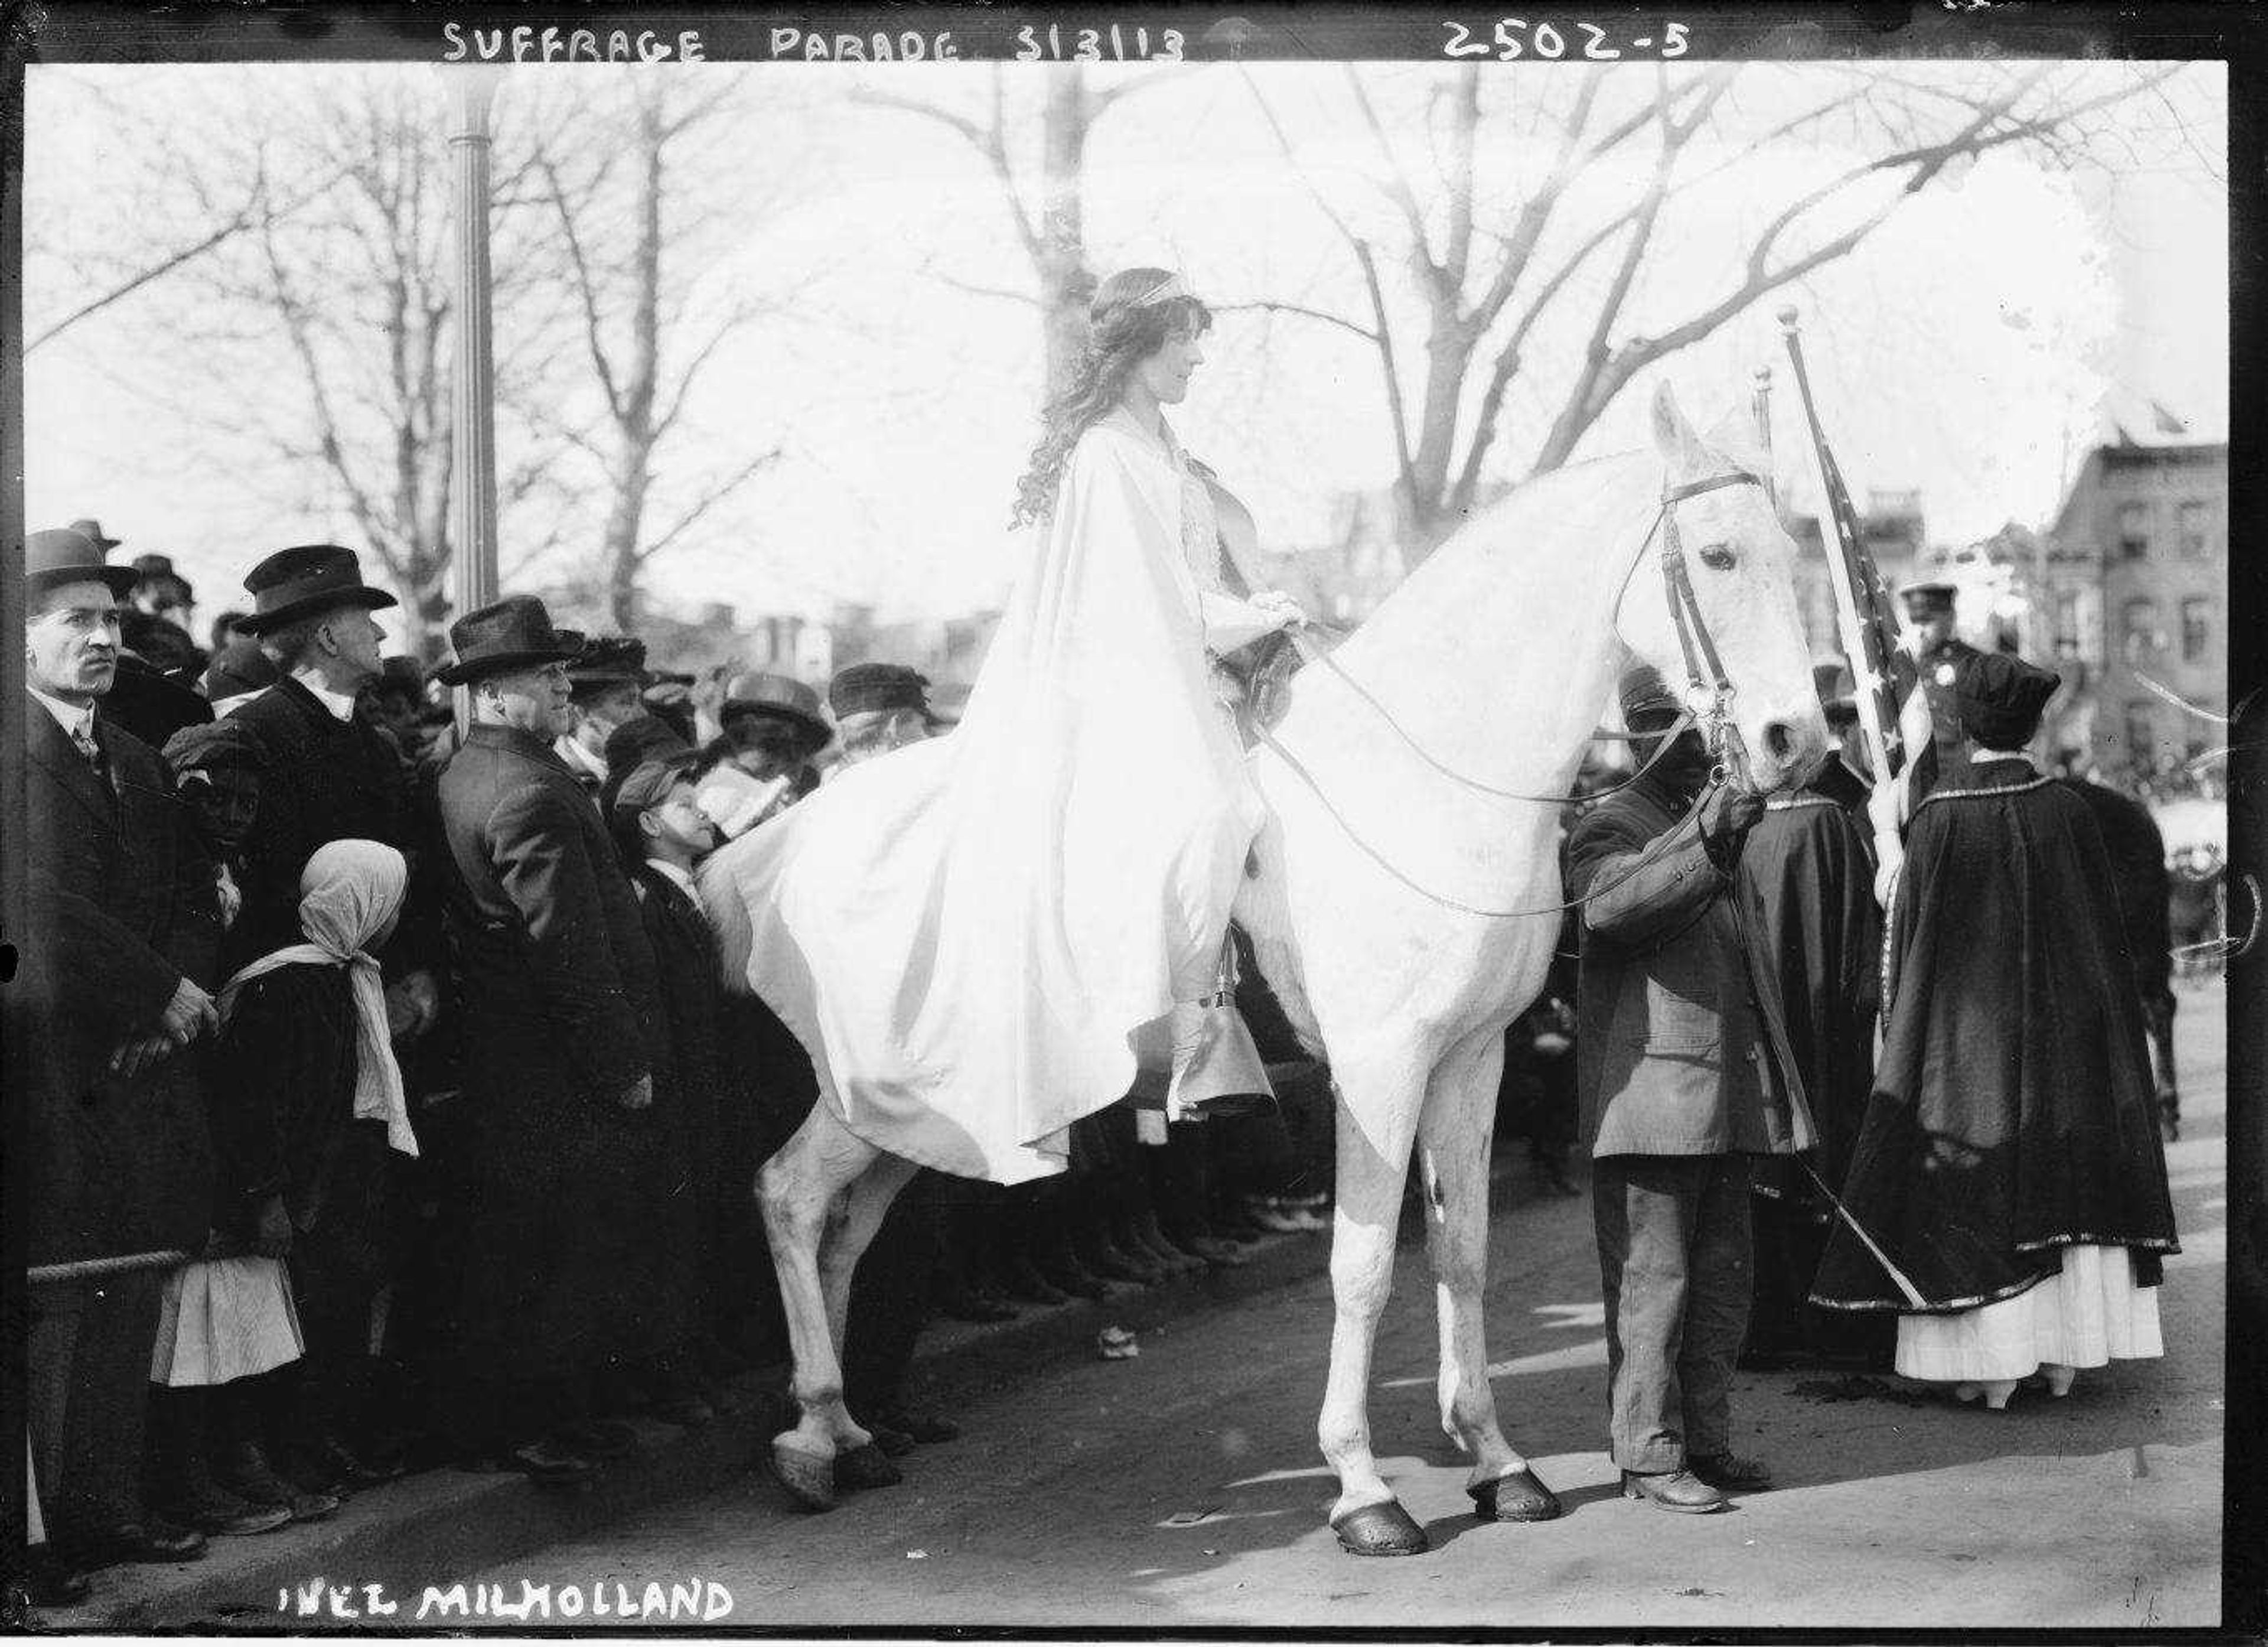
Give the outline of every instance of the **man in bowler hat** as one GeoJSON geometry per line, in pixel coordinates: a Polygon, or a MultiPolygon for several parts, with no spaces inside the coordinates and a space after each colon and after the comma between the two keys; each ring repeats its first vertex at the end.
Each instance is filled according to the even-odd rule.
{"type": "MultiPolygon", "coordinates": [[[[32,533],[26,544],[26,769],[31,927],[25,1008],[33,1034],[26,1141],[37,1186],[26,1257],[39,1266],[191,1246],[202,1241],[210,1200],[210,1146],[188,1046],[216,1025],[213,1000],[190,976],[194,935],[188,913],[210,873],[160,757],[102,713],[120,654],[120,605],[134,574],[108,565],[92,538],[68,530],[32,533]]],[[[77,1589],[68,1571],[123,1561],[172,1562],[200,1555],[202,1537],[144,1514],[141,1488],[149,1370],[158,1313],[160,1272],[145,1269],[86,1281],[32,1288],[26,1341],[28,1423],[51,1555],[32,1586],[52,1599],[77,1589]]]]}
{"type": "Polygon", "coordinates": [[[681,1290],[660,1285],[657,1198],[667,1193],[672,1152],[666,1125],[653,1114],[655,964],[635,897],[599,811],[554,748],[571,720],[569,665],[579,649],[556,631],[541,600],[516,595],[465,615],[451,627],[456,661],[438,673],[444,683],[471,688],[471,727],[438,785],[441,826],[453,875],[448,910],[463,979],[466,1136],[453,1164],[446,1239],[458,1250],[458,1292],[447,1309],[435,1381],[461,1454],[476,1465],[518,1469],[545,1483],[575,1482],[635,1440],[628,1427],[604,1422],[595,1408],[601,1376],[684,1339],[684,1321],[656,1319],[681,1290]]]}

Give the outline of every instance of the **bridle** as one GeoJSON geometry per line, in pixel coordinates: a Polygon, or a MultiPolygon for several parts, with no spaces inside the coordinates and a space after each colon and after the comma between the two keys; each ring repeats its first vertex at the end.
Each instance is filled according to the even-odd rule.
{"type": "MultiPolygon", "coordinates": [[[[1687,688],[1677,720],[1660,737],[1653,753],[1631,776],[1585,796],[1531,794],[1491,786],[1455,771],[1425,750],[1376,698],[1328,653],[1307,645],[1309,659],[1329,668],[1379,715],[1409,749],[1434,771],[1469,791],[1499,799],[1550,805],[1588,804],[1634,784],[1668,754],[1684,732],[1699,724],[1713,762],[1710,777],[1688,816],[1695,816],[1710,794],[1728,783],[1748,784],[1746,752],[1730,713],[1735,691],[1698,604],[1675,518],[1676,504],[1731,485],[1765,484],[1749,470],[1733,469],[1664,488],[1651,522],[1618,585],[1609,619],[1619,628],[1620,611],[1637,570],[1657,539],[1666,603],[1687,669],[1687,688]]],[[[1259,727],[1256,735],[1307,788],[1351,842],[1397,882],[1430,901],[1466,914],[1489,919],[1510,919],[1562,912],[1587,904],[1650,866],[1683,831],[1683,824],[1660,836],[1624,875],[1592,889],[1581,898],[1530,908],[1501,911],[1472,905],[1419,885],[1359,834],[1331,802],[1318,781],[1269,727],[1259,727]]]]}

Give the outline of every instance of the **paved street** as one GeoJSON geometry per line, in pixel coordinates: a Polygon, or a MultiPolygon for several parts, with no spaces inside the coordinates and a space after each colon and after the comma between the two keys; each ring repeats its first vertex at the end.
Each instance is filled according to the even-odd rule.
{"type": "Polygon", "coordinates": [[[2218,1622],[2225,1219],[2223,996],[2219,981],[2183,990],[2178,1030],[2189,1127],[2169,1156],[2184,1253],[2169,1266],[2163,1309],[2168,1358],[2087,1373],[2065,1401],[2025,1391],[2005,1414],[1807,1372],[1742,1376],[1735,1399],[1738,1445],[1774,1465],[1782,1487],[1715,1518],[1675,1518],[1618,1497],[1602,1446],[1605,1349],[1587,1200],[1523,1200],[1497,1220],[1491,1293],[1496,1387],[1507,1429],[1571,1505],[1565,1519],[1536,1527],[1477,1524],[1469,1514],[1454,1450],[1434,1427],[1432,1299],[1418,1257],[1407,1250],[1381,1340],[1372,1415],[1383,1466],[1437,1547],[1416,1559],[1359,1561],[1339,1554],[1322,1517],[1331,1491],[1312,1440],[1331,1316],[1321,1278],[1145,1334],[1138,1360],[1073,1363],[962,1407],[967,1437],[909,1459],[907,1482],[818,1518],[794,1517],[762,1477],[464,1579],[505,1584],[716,1581],[733,1592],[731,1623],[817,1626],[1635,1625],[2205,1626],[2218,1622]]]}

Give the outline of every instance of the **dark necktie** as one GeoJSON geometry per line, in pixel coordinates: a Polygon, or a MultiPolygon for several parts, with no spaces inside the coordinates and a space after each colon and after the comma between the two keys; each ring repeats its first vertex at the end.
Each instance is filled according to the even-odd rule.
{"type": "Polygon", "coordinates": [[[89,764],[107,791],[113,788],[107,760],[102,748],[93,735],[92,720],[73,727],[70,735],[75,747],[89,764]]]}

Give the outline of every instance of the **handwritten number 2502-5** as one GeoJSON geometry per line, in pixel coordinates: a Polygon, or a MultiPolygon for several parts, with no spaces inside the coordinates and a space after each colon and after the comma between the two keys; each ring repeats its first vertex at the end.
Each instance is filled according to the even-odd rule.
{"type": "MultiPolygon", "coordinates": [[[[1507,18],[1498,20],[1493,30],[1493,49],[1497,61],[1508,62],[1529,54],[1544,60],[1557,60],[1567,55],[1568,42],[1561,31],[1547,21],[1535,25],[1531,31],[1525,18],[1507,18]]],[[[1445,56],[1473,57],[1491,55],[1491,41],[1475,39],[1469,27],[1454,21],[1443,22],[1449,36],[1443,48],[1445,56]]],[[[1608,44],[1608,31],[1594,23],[1577,21],[1572,26],[1586,36],[1580,55],[1587,60],[1603,61],[1621,58],[1622,49],[1608,44]]],[[[1688,49],[1688,25],[1672,22],[1662,26],[1659,54],[1666,60],[1683,56],[1688,49]]],[[[1631,45],[1641,49],[1655,43],[1651,41],[1633,41],[1631,45]]]]}

